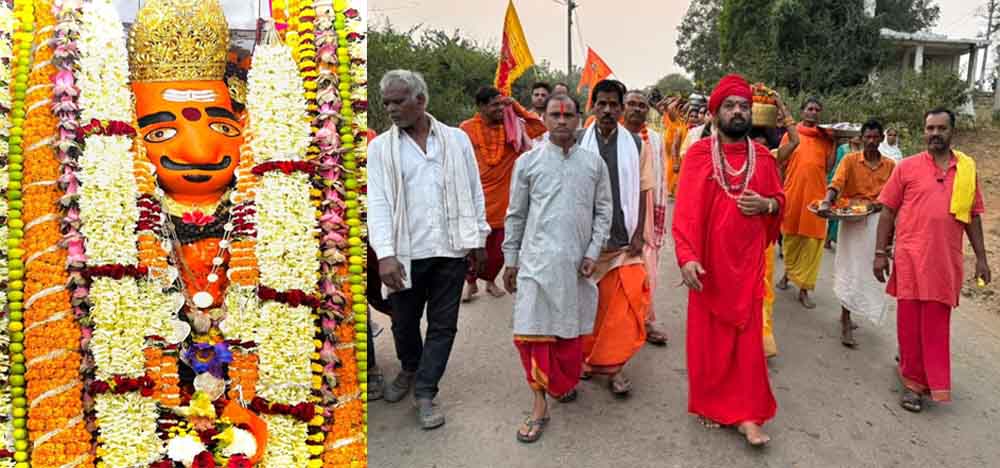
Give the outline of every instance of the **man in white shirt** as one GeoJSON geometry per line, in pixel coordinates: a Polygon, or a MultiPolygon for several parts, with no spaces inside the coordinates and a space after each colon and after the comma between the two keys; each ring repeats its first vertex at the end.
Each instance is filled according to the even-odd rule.
{"type": "Polygon", "coordinates": [[[444,415],[433,402],[448,361],[456,333],[461,293],[467,268],[467,257],[480,268],[485,264],[485,243],[491,227],[486,223],[484,198],[473,147],[467,135],[460,129],[444,125],[426,112],[428,97],[427,86],[420,74],[406,70],[393,70],[385,74],[380,83],[384,105],[394,126],[370,142],[368,163],[369,241],[379,260],[379,274],[388,291],[392,312],[392,332],[402,371],[385,390],[384,397],[387,402],[399,402],[413,387],[419,423],[425,430],[444,425],[444,415]],[[420,325],[425,306],[427,310],[427,334],[422,340],[420,325]]]}

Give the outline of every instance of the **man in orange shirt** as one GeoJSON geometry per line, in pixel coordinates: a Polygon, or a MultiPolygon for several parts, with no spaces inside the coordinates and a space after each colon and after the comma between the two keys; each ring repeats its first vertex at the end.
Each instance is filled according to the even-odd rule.
{"type": "Polygon", "coordinates": [[[478,276],[471,267],[466,278],[467,285],[462,300],[467,303],[479,292],[477,280],[482,278],[487,284],[487,292],[495,297],[503,296],[505,292],[494,282],[505,262],[501,248],[504,237],[504,220],[509,202],[511,179],[515,162],[520,155],[531,149],[531,141],[547,132],[544,124],[538,115],[527,110],[513,99],[502,95],[496,88],[484,87],[479,90],[475,97],[479,110],[476,115],[460,124],[460,128],[468,135],[474,147],[486,204],[486,218],[492,230],[486,242],[487,265],[478,276]],[[504,109],[510,105],[519,119],[512,122],[505,122],[504,109]]]}
{"type": "MultiPolygon", "coordinates": [[[[884,290],[867,271],[874,260],[874,247],[877,232],[878,216],[871,215],[863,219],[839,223],[838,247],[836,254],[834,291],[842,306],[841,322],[842,326],[841,340],[843,345],[852,348],[857,344],[853,336],[852,312],[858,313],[876,324],[881,324],[886,310],[887,302],[884,290]]],[[[878,151],[883,137],[883,128],[877,120],[871,120],[862,125],[861,136],[864,147],[863,151],[850,153],[844,156],[827,191],[826,197],[819,205],[820,214],[825,217],[829,215],[836,199],[843,200],[840,204],[848,206],[874,204],[876,211],[882,209],[876,203],[882,188],[888,180],[895,166],[892,160],[878,151]]]]}
{"type": "MultiPolygon", "coordinates": [[[[807,309],[816,308],[815,304],[809,297],[808,292],[814,288],[821,264],[824,240],[826,236],[826,220],[808,210],[810,203],[823,199],[826,193],[826,175],[834,160],[834,142],[828,131],[818,126],[822,105],[818,99],[811,97],[804,102],[801,109],[802,122],[797,127],[800,138],[800,144],[788,159],[785,171],[784,193],[787,198],[787,205],[782,227],[785,274],[776,286],[780,289],[787,289],[790,281],[800,288],[799,301],[807,309]]],[[[781,144],[787,142],[787,134],[781,144]]],[[[786,162],[779,159],[779,165],[786,162]]]]}

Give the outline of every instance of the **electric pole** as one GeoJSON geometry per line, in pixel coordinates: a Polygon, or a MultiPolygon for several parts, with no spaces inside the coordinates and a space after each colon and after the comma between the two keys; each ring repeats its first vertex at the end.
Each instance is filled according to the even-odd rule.
{"type": "Polygon", "coordinates": [[[572,0],[566,0],[567,4],[567,38],[568,50],[567,61],[568,65],[567,72],[567,79],[572,73],[572,40],[573,10],[579,6],[572,0]]]}

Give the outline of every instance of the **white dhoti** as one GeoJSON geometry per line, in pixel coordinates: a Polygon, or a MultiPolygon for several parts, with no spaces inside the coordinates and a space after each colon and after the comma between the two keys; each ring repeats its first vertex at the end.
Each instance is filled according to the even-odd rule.
{"type": "Polygon", "coordinates": [[[884,319],[889,303],[884,286],[875,279],[872,268],[874,257],[879,215],[869,215],[864,220],[840,222],[835,261],[835,271],[834,292],[843,307],[849,310],[852,314],[860,315],[879,326],[884,319]]]}

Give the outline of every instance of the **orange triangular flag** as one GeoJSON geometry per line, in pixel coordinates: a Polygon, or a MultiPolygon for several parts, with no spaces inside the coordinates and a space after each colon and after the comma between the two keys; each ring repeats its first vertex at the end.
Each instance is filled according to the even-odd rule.
{"type": "Polygon", "coordinates": [[[588,46],[587,58],[582,71],[580,81],[576,92],[580,92],[583,87],[589,88],[586,109],[590,109],[591,96],[593,88],[597,83],[606,78],[612,74],[610,67],[588,46]]]}
{"type": "Polygon", "coordinates": [[[503,94],[507,96],[511,95],[511,89],[513,82],[532,66],[534,62],[532,55],[528,47],[517,13],[511,0],[508,5],[505,17],[500,55],[496,71],[494,86],[503,94]]]}

